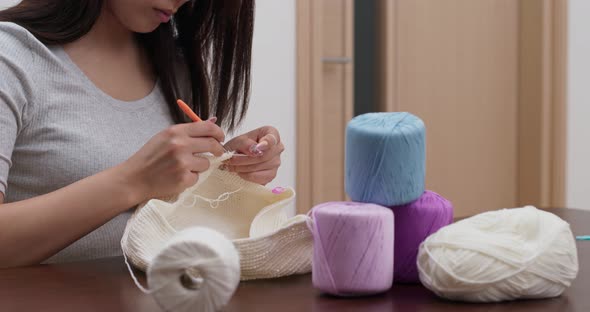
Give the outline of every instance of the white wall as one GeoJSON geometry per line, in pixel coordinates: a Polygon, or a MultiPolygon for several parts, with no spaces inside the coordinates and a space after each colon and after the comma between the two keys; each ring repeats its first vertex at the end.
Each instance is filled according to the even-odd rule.
{"type": "Polygon", "coordinates": [[[590,0],[569,0],[568,43],[568,78],[567,151],[566,192],[566,207],[581,208],[590,209],[590,18],[590,0]]]}
{"type": "Polygon", "coordinates": [[[0,10],[14,5],[19,2],[21,1],[19,0],[0,0],[0,10]]]}
{"type": "MultiPolygon", "coordinates": [[[[282,165],[277,177],[269,186],[287,186],[294,187],[296,179],[295,170],[295,64],[296,57],[295,52],[295,0],[257,0],[253,47],[252,90],[250,106],[246,119],[240,130],[246,131],[265,125],[272,125],[279,130],[285,149],[282,158],[282,165]]],[[[295,205],[290,208],[295,212],[295,205]]]]}

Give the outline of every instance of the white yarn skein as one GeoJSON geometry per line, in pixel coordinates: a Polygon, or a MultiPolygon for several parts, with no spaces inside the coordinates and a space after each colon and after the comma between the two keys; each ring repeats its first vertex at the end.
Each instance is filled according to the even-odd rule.
{"type": "Polygon", "coordinates": [[[229,302],[240,281],[240,268],[239,255],[232,242],[220,233],[214,230],[202,227],[192,227],[184,230],[173,236],[170,240],[157,254],[148,267],[147,274],[148,290],[141,286],[131,272],[133,278],[137,286],[144,292],[153,295],[160,306],[167,311],[203,311],[208,312],[218,311],[229,302]]]}
{"type": "Polygon", "coordinates": [[[507,209],[483,213],[445,227],[428,237],[420,246],[417,263],[420,279],[425,286],[441,297],[453,300],[476,302],[494,302],[519,299],[550,298],[561,295],[578,274],[578,261],[576,245],[569,224],[555,215],[529,206],[521,208],[507,209]]]}

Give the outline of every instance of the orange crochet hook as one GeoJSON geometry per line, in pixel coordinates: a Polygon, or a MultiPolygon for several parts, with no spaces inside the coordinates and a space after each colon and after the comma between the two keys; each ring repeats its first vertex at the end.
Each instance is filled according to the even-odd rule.
{"type": "MultiPolygon", "coordinates": [[[[201,122],[202,120],[185,102],[178,98],[177,103],[180,108],[193,122],[201,122]]],[[[222,147],[225,152],[229,152],[229,150],[222,145],[222,147]]]]}
{"type": "Polygon", "coordinates": [[[180,108],[189,118],[195,122],[199,122],[203,120],[186,104],[186,103],[180,99],[179,100],[178,98],[177,103],[180,108]]]}

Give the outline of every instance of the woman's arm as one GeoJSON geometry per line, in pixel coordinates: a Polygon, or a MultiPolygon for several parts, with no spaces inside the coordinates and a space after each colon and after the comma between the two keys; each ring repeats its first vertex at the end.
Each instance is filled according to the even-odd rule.
{"type": "MultiPolygon", "coordinates": [[[[51,193],[22,201],[0,205],[0,267],[6,267],[27,265],[39,263],[119,214],[135,205],[141,200],[139,192],[134,188],[129,175],[124,172],[120,166],[105,171],[77,182],[51,193]]],[[[2,202],[5,197],[1,195],[2,202]]]]}
{"type": "Polygon", "coordinates": [[[51,193],[18,202],[0,204],[0,267],[8,267],[28,265],[39,263],[124,211],[150,198],[158,198],[177,194],[197,181],[199,173],[209,168],[209,160],[194,155],[208,151],[218,156],[224,152],[220,143],[224,138],[223,130],[208,121],[173,126],[156,135],[128,160],[119,165],[74,183],[51,193]]]}

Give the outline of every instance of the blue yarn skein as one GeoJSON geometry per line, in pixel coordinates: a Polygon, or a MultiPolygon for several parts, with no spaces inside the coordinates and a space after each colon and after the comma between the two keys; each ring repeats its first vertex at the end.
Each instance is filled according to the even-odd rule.
{"type": "Polygon", "coordinates": [[[347,193],[353,201],[373,203],[388,206],[392,206],[406,204],[419,198],[425,190],[425,126],[421,119],[407,112],[397,112],[393,113],[369,113],[357,116],[349,122],[346,130],[345,159],[345,188],[347,193]]]}

